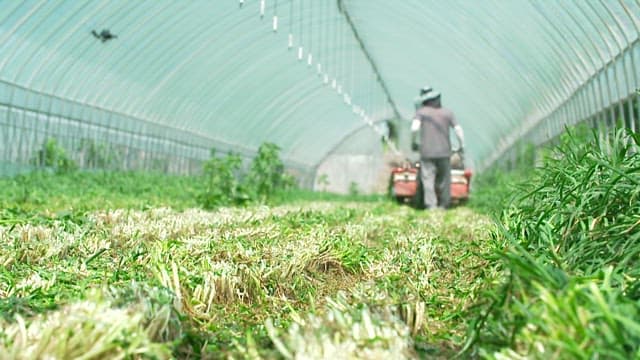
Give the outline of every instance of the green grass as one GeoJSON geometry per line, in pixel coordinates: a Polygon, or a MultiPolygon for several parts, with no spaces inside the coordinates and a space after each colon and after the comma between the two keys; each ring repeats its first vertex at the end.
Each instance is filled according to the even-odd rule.
{"type": "Polygon", "coordinates": [[[268,202],[203,211],[198,204],[202,179],[134,173],[31,174],[0,181],[0,354],[9,359],[42,358],[45,354],[64,359],[89,353],[94,358],[273,358],[302,357],[403,358],[574,359],[640,359],[640,176],[640,157],[637,152],[638,135],[619,132],[608,145],[568,134],[535,171],[510,174],[495,172],[477,181],[470,206],[446,211],[417,211],[377,196],[347,196],[291,190],[270,197],[268,202]]]}
{"type": "Polygon", "coordinates": [[[504,280],[485,293],[485,302],[471,322],[468,349],[487,358],[583,359],[602,358],[623,359],[640,358],[640,233],[638,229],[640,213],[640,157],[637,152],[640,136],[623,131],[617,131],[608,143],[600,143],[597,135],[587,138],[577,137],[571,132],[563,136],[562,143],[551,151],[541,167],[526,182],[511,187],[519,190],[503,209],[499,229],[493,236],[493,265],[503,273],[504,280]]]}
{"type": "Polygon", "coordinates": [[[208,211],[193,209],[194,182],[187,178],[160,178],[155,175],[78,173],[71,175],[35,174],[7,181],[13,189],[29,190],[30,197],[24,201],[5,186],[7,206],[0,225],[0,353],[9,354],[9,358],[38,357],[38,350],[64,358],[75,356],[74,351],[96,351],[96,359],[126,356],[223,358],[230,355],[242,358],[257,355],[269,358],[312,351],[332,352],[343,346],[354,346],[352,355],[376,354],[389,355],[400,349],[408,356],[426,355],[448,358],[464,343],[465,322],[462,315],[483,287],[474,279],[487,277],[480,254],[491,222],[463,207],[452,212],[421,212],[375,197],[339,197],[335,195],[292,192],[273,200],[273,205],[252,205],[208,211]],[[320,335],[335,338],[333,342],[314,342],[320,335]],[[329,326],[310,326],[304,319],[325,323],[329,326]],[[352,333],[352,327],[364,326],[365,332],[352,333]],[[102,328],[113,328],[114,332],[101,332],[102,328]],[[308,339],[307,345],[301,345],[299,339],[308,339]]]}
{"type": "Polygon", "coordinates": [[[87,211],[101,209],[132,208],[142,209],[148,207],[169,206],[180,209],[198,206],[194,195],[199,189],[199,178],[135,172],[76,172],[56,174],[38,171],[10,178],[0,178],[0,203],[3,209],[11,209],[17,212],[31,213],[87,211]]]}

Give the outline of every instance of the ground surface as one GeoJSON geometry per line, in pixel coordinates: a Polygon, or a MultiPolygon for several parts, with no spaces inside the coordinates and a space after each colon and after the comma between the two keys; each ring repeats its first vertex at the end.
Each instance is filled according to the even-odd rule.
{"type": "Polygon", "coordinates": [[[100,210],[51,218],[14,221],[5,220],[0,229],[0,353],[3,358],[32,359],[47,354],[64,359],[86,354],[86,358],[156,357],[201,358],[304,357],[308,355],[330,358],[448,358],[461,348],[465,335],[465,310],[475,302],[482,288],[495,274],[482,258],[493,222],[463,207],[449,211],[422,212],[387,202],[301,202],[294,205],[224,208],[211,212],[154,207],[144,210],[100,210]]]}

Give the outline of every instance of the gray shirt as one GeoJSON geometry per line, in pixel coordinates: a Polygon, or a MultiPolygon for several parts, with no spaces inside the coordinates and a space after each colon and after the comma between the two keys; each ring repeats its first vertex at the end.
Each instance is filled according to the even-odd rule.
{"type": "Polygon", "coordinates": [[[417,110],[414,118],[420,122],[420,140],[421,138],[420,152],[421,158],[448,158],[451,154],[451,148],[449,130],[457,125],[453,112],[446,108],[439,108],[423,106],[417,110]]]}

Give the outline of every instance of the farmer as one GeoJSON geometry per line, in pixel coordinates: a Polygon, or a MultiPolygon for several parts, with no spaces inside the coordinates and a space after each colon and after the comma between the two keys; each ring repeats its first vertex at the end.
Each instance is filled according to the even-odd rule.
{"type": "Polygon", "coordinates": [[[464,147],[464,137],[462,128],[457,122],[452,111],[441,106],[441,94],[428,88],[421,90],[420,105],[416,112],[411,125],[412,137],[412,150],[420,152],[420,174],[423,187],[425,209],[440,208],[447,209],[450,203],[451,169],[450,159],[451,153],[450,134],[450,128],[454,129],[461,153],[464,147]],[[420,140],[418,143],[418,135],[420,140]]]}

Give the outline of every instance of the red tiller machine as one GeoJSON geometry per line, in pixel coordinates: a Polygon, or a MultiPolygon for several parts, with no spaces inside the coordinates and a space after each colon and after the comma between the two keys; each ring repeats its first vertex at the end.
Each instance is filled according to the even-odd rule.
{"type": "MultiPolygon", "coordinates": [[[[420,162],[411,163],[407,161],[400,167],[393,168],[391,172],[390,191],[391,195],[400,203],[409,204],[416,207],[422,207],[422,187],[420,181],[420,162]]],[[[453,151],[451,158],[451,204],[456,205],[465,203],[469,198],[472,173],[471,169],[465,169],[464,165],[463,154],[458,151],[453,151]]]]}

